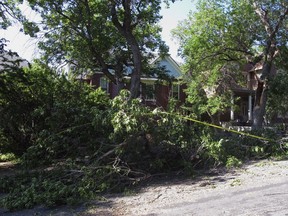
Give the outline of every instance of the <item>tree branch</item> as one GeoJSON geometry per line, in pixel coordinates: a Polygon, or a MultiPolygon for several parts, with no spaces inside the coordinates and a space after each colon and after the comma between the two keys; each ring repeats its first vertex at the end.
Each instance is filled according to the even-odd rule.
{"type": "Polygon", "coordinates": [[[119,20],[116,9],[116,4],[113,0],[113,3],[111,5],[111,9],[112,21],[114,25],[122,35],[125,35],[124,25],[123,27],[120,22],[119,21],[119,20]]]}
{"type": "Polygon", "coordinates": [[[273,30],[268,17],[268,12],[261,8],[260,8],[258,4],[254,1],[253,4],[253,8],[254,6],[255,11],[259,16],[262,22],[263,23],[267,33],[270,35],[272,34],[273,30]]]}
{"type": "Polygon", "coordinates": [[[279,18],[274,30],[272,33],[271,37],[275,37],[276,33],[280,30],[279,29],[287,15],[288,15],[288,8],[287,6],[283,14],[279,16],[279,18]]]}

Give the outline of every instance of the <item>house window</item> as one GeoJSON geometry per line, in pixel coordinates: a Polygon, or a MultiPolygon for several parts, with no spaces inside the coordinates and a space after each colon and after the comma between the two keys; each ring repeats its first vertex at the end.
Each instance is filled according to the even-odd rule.
{"type": "Polygon", "coordinates": [[[103,91],[108,92],[109,90],[109,82],[107,78],[105,77],[101,77],[100,80],[100,86],[103,91]]]}
{"type": "Polygon", "coordinates": [[[156,97],[155,99],[155,85],[153,84],[146,84],[145,87],[145,100],[151,101],[155,101],[156,97]]]}
{"type": "Polygon", "coordinates": [[[177,100],[181,99],[180,98],[180,86],[177,84],[172,84],[171,89],[171,96],[177,100]]]}

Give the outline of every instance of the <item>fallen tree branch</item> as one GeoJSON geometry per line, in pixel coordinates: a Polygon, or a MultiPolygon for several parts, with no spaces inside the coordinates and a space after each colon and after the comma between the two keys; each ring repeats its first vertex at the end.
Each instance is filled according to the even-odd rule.
{"type": "Polygon", "coordinates": [[[97,163],[98,162],[103,159],[112,154],[116,152],[115,151],[120,147],[124,147],[123,146],[127,145],[127,142],[123,142],[119,144],[114,148],[107,152],[103,155],[97,159],[97,163]]]}

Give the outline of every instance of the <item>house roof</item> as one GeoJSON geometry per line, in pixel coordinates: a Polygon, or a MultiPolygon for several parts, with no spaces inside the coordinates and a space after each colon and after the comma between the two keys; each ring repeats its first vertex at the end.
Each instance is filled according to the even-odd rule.
{"type": "MultiPolygon", "coordinates": [[[[163,57],[159,56],[152,60],[150,64],[153,64],[162,67],[164,67],[166,72],[168,73],[167,75],[173,78],[177,79],[181,78],[182,74],[179,64],[169,55],[167,55],[163,57]]],[[[131,75],[133,70],[133,66],[129,66],[131,67],[125,67],[124,70],[126,74],[125,78],[128,79],[130,79],[130,75],[131,75]]],[[[154,81],[158,80],[157,75],[152,77],[146,76],[142,74],[141,79],[142,80],[149,80],[154,81]]],[[[82,79],[84,78],[89,79],[89,75],[87,74],[83,76],[77,76],[76,79],[82,79]]],[[[113,74],[114,74],[114,71],[112,70],[108,70],[113,74]]],[[[102,72],[98,71],[100,72],[93,73],[95,74],[97,73],[102,74],[102,72]]]]}
{"type": "Polygon", "coordinates": [[[165,67],[168,73],[168,75],[174,78],[180,78],[182,75],[181,70],[179,65],[170,55],[166,55],[165,57],[158,56],[157,58],[152,61],[152,64],[157,64],[161,67],[165,67]]]}

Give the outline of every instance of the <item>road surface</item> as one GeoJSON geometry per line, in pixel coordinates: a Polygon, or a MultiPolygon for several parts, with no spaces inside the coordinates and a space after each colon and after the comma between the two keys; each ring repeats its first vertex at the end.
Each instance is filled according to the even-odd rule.
{"type": "Polygon", "coordinates": [[[283,216],[288,215],[288,161],[272,161],[264,160],[246,165],[240,169],[233,172],[203,177],[195,180],[187,180],[171,185],[168,181],[165,185],[151,186],[140,193],[130,197],[118,198],[116,202],[118,207],[122,211],[121,215],[150,216],[162,215],[167,216],[183,215],[212,216],[235,215],[260,216],[267,215],[283,216]]]}

